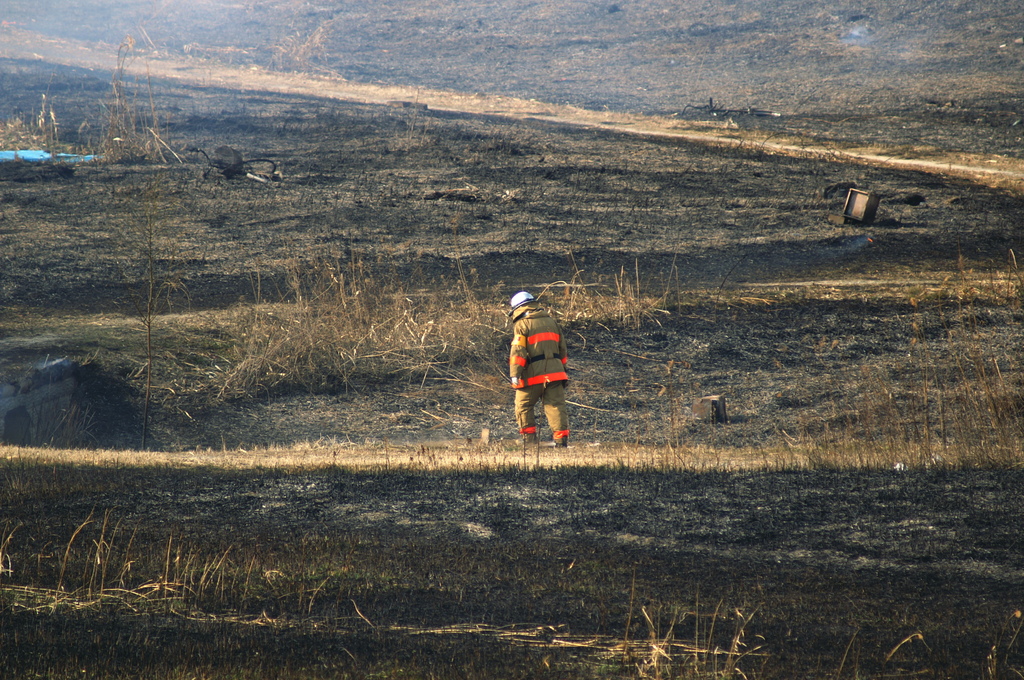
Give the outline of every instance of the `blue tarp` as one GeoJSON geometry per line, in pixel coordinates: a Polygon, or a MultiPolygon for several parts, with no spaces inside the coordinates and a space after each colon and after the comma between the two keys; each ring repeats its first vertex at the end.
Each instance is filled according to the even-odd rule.
{"type": "Polygon", "coordinates": [[[0,150],[0,162],[20,160],[30,162],[44,162],[51,161],[65,163],[73,163],[91,161],[103,157],[98,155],[86,155],[59,153],[55,155],[43,150],[14,150],[6,151],[0,150]]]}

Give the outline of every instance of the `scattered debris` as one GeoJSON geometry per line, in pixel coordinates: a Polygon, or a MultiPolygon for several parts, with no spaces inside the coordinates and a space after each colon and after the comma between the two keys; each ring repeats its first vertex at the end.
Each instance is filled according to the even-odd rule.
{"type": "Polygon", "coordinates": [[[5,151],[0,151],[0,162],[13,162],[17,161],[30,162],[52,162],[68,164],[73,163],[86,162],[100,159],[103,156],[97,155],[88,155],[64,153],[52,154],[44,150],[7,150],[5,151]]]}
{"type": "Polygon", "coordinates": [[[224,177],[228,179],[243,176],[260,182],[281,181],[281,175],[277,171],[276,162],[270,159],[260,158],[246,160],[239,152],[230,146],[222,145],[215,149],[212,157],[201,148],[193,147],[186,150],[195,153],[201,153],[207,160],[210,167],[202,174],[205,180],[212,169],[219,170],[224,177]],[[269,173],[247,171],[246,166],[255,163],[268,163],[271,167],[269,173]]]}
{"type": "Polygon", "coordinates": [[[875,240],[870,236],[866,234],[859,234],[848,236],[842,236],[823,242],[818,246],[817,250],[823,257],[832,258],[839,258],[848,256],[856,253],[874,244],[875,240]]]}
{"type": "Polygon", "coordinates": [[[722,29],[715,27],[713,27],[703,22],[695,22],[687,27],[685,30],[686,34],[693,37],[704,37],[710,35],[722,29]]]}
{"type": "Polygon", "coordinates": [[[463,188],[447,190],[438,190],[430,192],[424,195],[423,200],[438,200],[459,201],[471,203],[482,200],[477,187],[467,186],[463,188]]]}
{"type": "Polygon", "coordinates": [[[428,110],[428,105],[424,103],[421,103],[404,100],[391,100],[386,103],[390,106],[398,108],[409,108],[419,110],[428,110]]]}
{"type": "Polygon", "coordinates": [[[713,98],[709,98],[709,103],[706,105],[687,105],[683,107],[683,111],[690,109],[704,111],[713,116],[744,115],[751,115],[759,117],[781,117],[781,113],[759,108],[731,109],[725,109],[717,107],[714,102],[713,98]]]}
{"type": "Polygon", "coordinates": [[[850,46],[863,47],[871,45],[875,40],[874,33],[870,27],[866,25],[856,25],[846,35],[841,38],[841,42],[850,46]]]}

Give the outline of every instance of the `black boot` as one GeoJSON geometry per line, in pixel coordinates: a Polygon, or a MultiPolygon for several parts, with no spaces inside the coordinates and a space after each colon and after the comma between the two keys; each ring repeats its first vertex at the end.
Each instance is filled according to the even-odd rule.
{"type": "Polygon", "coordinates": [[[559,439],[555,439],[554,442],[555,447],[567,447],[568,443],[568,437],[564,437],[559,439]]]}

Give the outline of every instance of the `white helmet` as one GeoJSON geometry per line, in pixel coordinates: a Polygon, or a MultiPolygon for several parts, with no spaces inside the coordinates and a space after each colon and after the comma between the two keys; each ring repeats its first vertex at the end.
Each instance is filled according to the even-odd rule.
{"type": "Polygon", "coordinates": [[[509,302],[510,306],[513,310],[527,303],[535,300],[534,296],[530,293],[526,291],[521,291],[513,295],[509,302]]]}

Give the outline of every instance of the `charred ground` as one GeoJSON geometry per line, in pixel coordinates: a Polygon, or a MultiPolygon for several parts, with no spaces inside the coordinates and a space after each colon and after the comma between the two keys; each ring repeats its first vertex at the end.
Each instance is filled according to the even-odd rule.
{"type": "MultiPolygon", "coordinates": [[[[613,290],[628,283],[672,308],[624,332],[582,322],[568,325],[573,347],[575,400],[591,408],[578,409],[575,429],[583,441],[709,441],[740,446],[774,443],[830,422],[837,428],[871,387],[865,369],[886,384],[896,379],[921,336],[941,342],[968,307],[982,342],[1014,364],[1019,312],[974,296],[967,271],[1006,269],[1011,250],[1019,250],[1020,196],[960,179],[613,133],[439,112],[351,104],[271,93],[237,93],[156,83],[154,108],[168,113],[162,135],[176,142],[181,162],[78,166],[71,177],[51,176],[30,168],[26,177],[8,177],[3,190],[4,272],[0,285],[8,305],[55,315],[68,311],[135,315],[126,282],[134,263],[124,230],[155,187],[173,237],[174,312],[225,309],[240,301],[284,296],[288,272],[323,259],[365,267],[380,276],[399,278],[424,291],[464,280],[495,305],[494,327],[501,329],[500,306],[509,291],[565,280],[613,290]],[[285,178],[269,184],[223,177],[187,147],[212,148],[228,143],[248,158],[273,157],[285,178]],[[728,395],[735,424],[717,433],[689,425],[665,432],[669,412],[708,392],[728,395]],[[825,218],[842,209],[843,187],[852,184],[878,192],[883,202],[875,224],[836,226],[825,218]]],[[[342,393],[288,396],[220,406],[195,402],[181,408],[203,408],[203,418],[190,421],[172,406],[157,419],[161,446],[264,444],[324,438],[352,441],[476,436],[484,426],[500,436],[514,436],[499,383],[505,348],[497,339],[471,373],[479,388],[453,384],[442,370],[410,384],[349,385],[342,393]],[[302,403],[302,419],[289,416],[302,403]]],[[[87,123],[109,85],[90,72],[8,61],[3,89],[20,93],[24,107],[48,93],[69,128],[87,123]]],[[[63,338],[47,352],[103,352],[102,341],[63,338]]],[[[548,298],[557,309],[559,287],[548,298]]]]}
{"type": "MultiPolygon", "coordinates": [[[[175,451],[308,441],[410,444],[475,437],[487,426],[496,439],[516,437],[504,388],[503,304],[509,292],[562,280],[614,289],[627,283],[664,299],[665,313],[619,327],[569,319],[574,441],[778,447],[818,437],[865,437],[892,446],[891,416],[918,407],[922,390],[940,379],[937,359],[972,349],[1015,382],[1021,345],[1019,279],[1010,252],[1021,253],[1021,193],[955,177],[772,154],[754,144],[734,149],[531,121],[365,104],[155,79],[134,91],[160,115],[160,135],[183,160],[76,166],[72,175],[0,167],[0,347],[8,376],[46,355],[69,354],[90,364],[91,443],[114,448],[136,445],[140,383],[137,318],[126,283],[134,265],[122,231],[149,199],[171,218],[177,288],[158,336],[160,397],[154,417],[155,445],[175,451]],[[229,340],[212,320],[256,298],[287,299],[289,273],[328,260],[406,281],[419,294],[462,284],[494,305],[495,339],[473,366],[440,367],[425,376],[220,401],[188,390],[198,359],[229,351],[229,340]],[[226,180],[185,148],[225,145],[278,162],[283,181],[226,180]],[[879,219],[869,227],[832,225],[844,182],[875,191],[882,197],[879,219]],[[726,394],[733,423],[717,427],[680,418],[692,397],[726,394]]],[[[156,552],[172,538],[252,548],[271,574],[277,555],[314,554],[309,544],[343,535],[345,545],[321,559],[409,568],[395,587],[345,586],[318,613],[349,635],[345,653],[294,627],[273,629],[325,664],[386,657],[392,648],[383,626],[539,622],[622,638],[634,601],[651,608],[710,599],[766,612],[749,631],[770,642],[764,677],[904,674],[977,675],[995,645],[995,675],[1020,667],[1019,648],[998,647],[1019,590],[1019,475],[1013,471],[920,471],[694,474],[610,470],[358,475],[47,468],[36,490],[20,463],[6,470],[8,534],[19,521],[33,528],[11,544],[45,573],[94,507],[152,536],[156,552]],[[350,595],[381,630],[354,633],[350,595]],[[533,572],[550,574],[551,591],[532,592],[533,572]],[[570,603],[576,577],[596,590],[570,603]],[[448,584],[453,553],[469,566],[448,584]]],[[[144,26],[152,58],[171,51],[252,66],[328,70],[345,76],[669,113],[771,135],[1020,156],[1020,51],[1006,9],[897,3],[796,13],[794,3],[706,5],[685,16],[656,4],[534,3],[507,14],[447,16],[399,3],[377,4],[374,17],[355,6],[231,4],[228,24],[205,24],[196,4],[135,17],[78,2],[62,9],[61,37],[108,41],[112,54],[126,31],[144,26]],[[713,97],[725,107],[779,109],[784,117],[718,116],[686,107],[713,97]]],[[[0,118],[33,119],[45,94],[70,144],[99,144],[111,73],[18,59],[0,61],[0,118]]],[[[64,645],[115,668],[155,669],[167,660],[112,657],[139,622],[131,616],[100,614],[103,634],[91,613],[52,620],[23,611],[3,635],[33,630],[47,655],[64,645]]],[[[210,633],[197,619],[151,618],[147,630],[175,650],[210,633]]],[[[289,593],[239,605],[250,621],[294,614],[289,593]]],[[[443,675],[466,648],[423,643],[415,656],[443,675]]],[[[39,29],[47,4],[11,3],[1,18],[39,29]]],[[[23,635],[9,658],[31,669],[38,655],[23,635]]],[[[518,667],[545,673],[543,655],[523,654],[518,667]]],[[[247,632],[239,649],[266,649],[267,638],[247,632]]],[[[561,287],[546,298],[557,311],[561,287]]]]}

